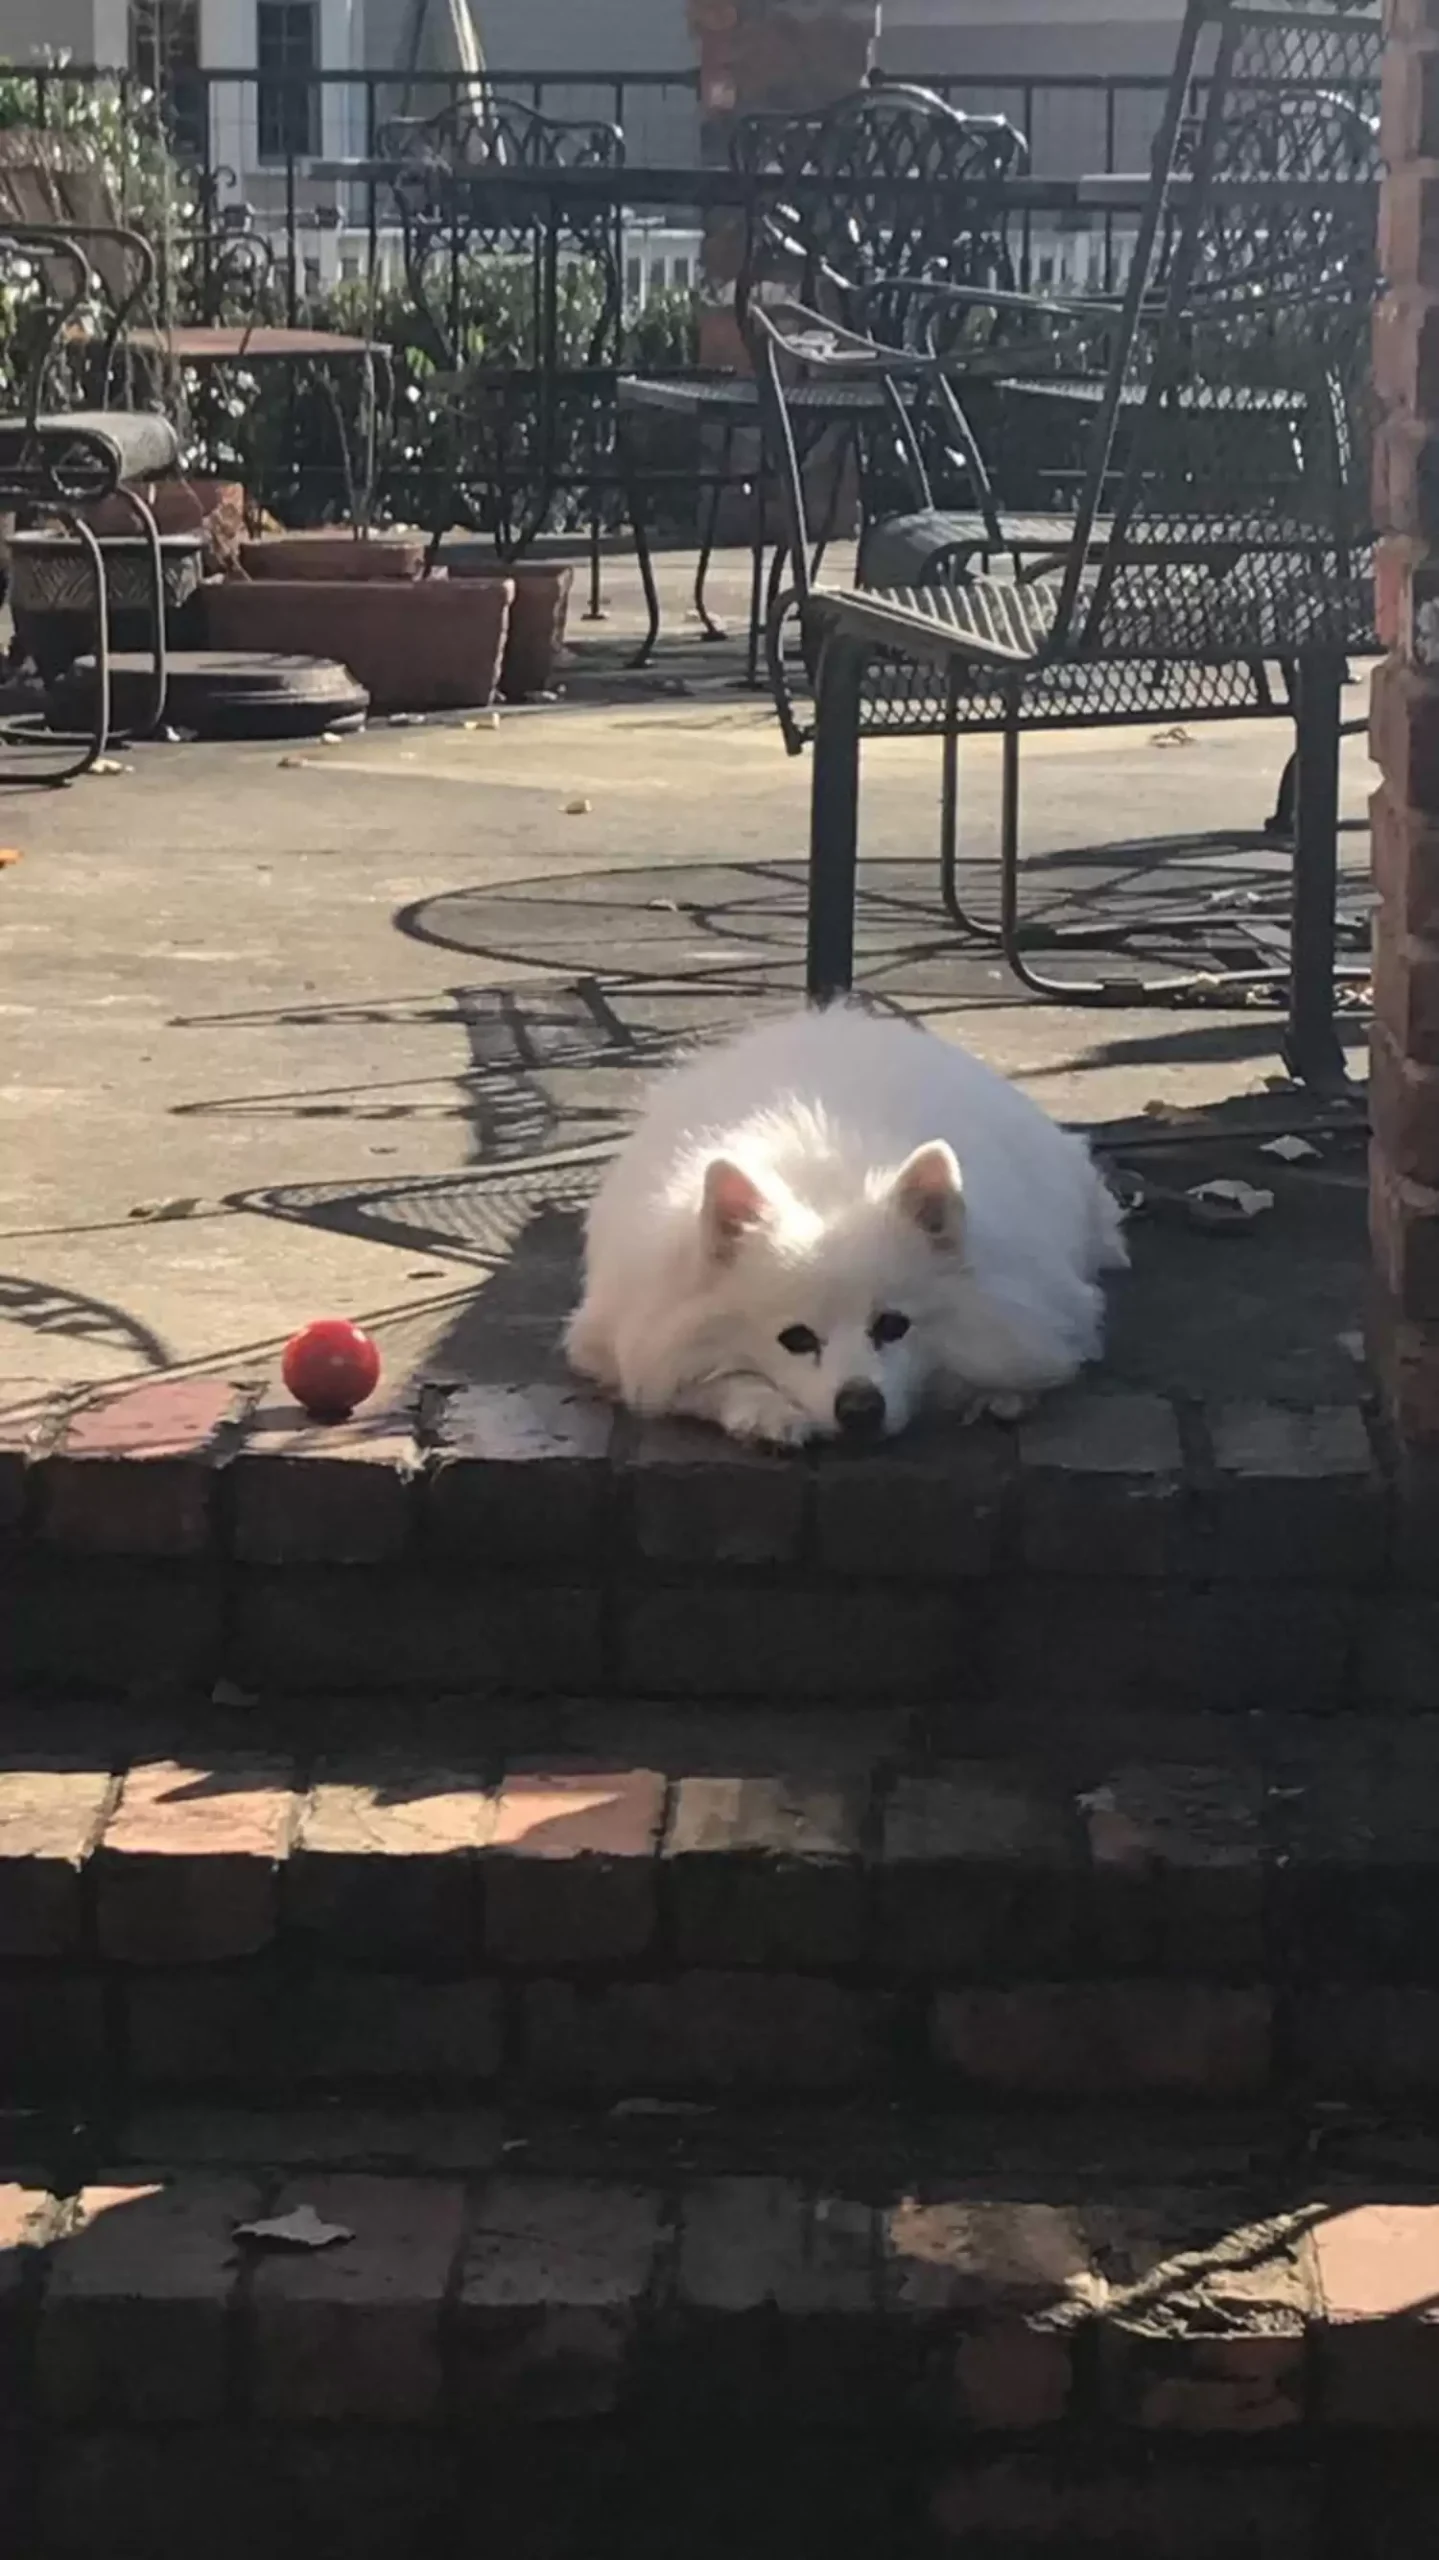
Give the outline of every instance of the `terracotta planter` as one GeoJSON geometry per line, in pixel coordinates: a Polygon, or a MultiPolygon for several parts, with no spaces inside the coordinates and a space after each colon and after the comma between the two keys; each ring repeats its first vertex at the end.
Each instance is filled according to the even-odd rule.
{"type": "Polygon", "coordinates": [[[419,579],[423,566],[426,546],[425,537],[385,534],[358,539],[349,531],[310,531],[279,534],[240,545],[239,563],[242,574],[253,580],[340,582],[369,582],[419,579]]]}
{"type": "Polygon", "coordinates": [[[462,581],[434,578],[424,581],[324,582],[235,579],[211,585],[204,590],[210,646],[230,650],[265,650],[330,658],[345,665],[369,694],[375,712],[486,706],[495,696],[514,589],[509,580],[462,581]]]}
{"type": "Polygon", "coordinates": [[[475,559],[452,551],[445,555],[449,578],[479,584],[513,582],[514,595],[499,686],[506,701],[518,702],[552,690],[565,636],[574,572],[572,563],[543,561],[496,563],[492,557],[475,559]]]}
{"type": "MultiPolygon", "coordinates": [[[[142,485],[141,493],[152,507],[161,535],[196,533],[202,540],[204,569],[210,574],[232,570],[246,534],[247,500],[243,484],[226,480],[189,477],[142,485]]],[[[101,535],[134,536],[134,519],[119,499],[102,500],[85,512],[92,529],[101,535]]]]}

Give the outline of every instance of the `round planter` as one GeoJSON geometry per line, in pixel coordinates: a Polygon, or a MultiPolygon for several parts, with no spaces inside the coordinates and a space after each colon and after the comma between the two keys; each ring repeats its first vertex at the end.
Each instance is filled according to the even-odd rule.
{"type": "Polygon", "coordinates": [[[510,580],[458,581],[436,579],[365,583],[228,579],[204,589],[209,644],[213,649],[295,652],[341,661],[366,690],[376,712],[484,707],[495,697],[513,592],[510,580]]]}
{"type": "Polygon", "coordinates": [[[334,583],[418,580],[423,568],[426,545],[424,536],[382,534],[358,539],[348,531],[280,533],[239,545],[239,568],[248,579],[334,583]]]}
{"type": "Polygon", "coordinates": [[[499,687],[506,701],[518,702],[552,690],[564,643],[574,575],[573,563],[538,561],[496,563],[493,554],[474,556],[460,546],[447,546],[444,557],[450,578],[474,583],[513,581],[514,595],[499,687]]]}
{"type": "MultiPolygon", "coordinates": [[[[25,532],[13,536],[10,545],[10,596],[18,639],[47,683],[56,680],[77,657],[95,646],[97,631],[93,576],[89,560],[77,536],[55,532],[25,532]]],[[[116,651],[148,650],[154,643],[148,548],[139,536],[99,537],[106,568],[108,634],[116,651]]],[[[202,542],[197,534],[163,536],[161,544],[166,639],[172,647],[194,644],[202,584],[202,542]]]]}
{"type": "MultiPolygon", "coordinates": [[[[204,739],[288,739],[362,728],[368,706],[366,695],[343,666],[317,659],[269,654],[184,651],[170,658],[167,715],[170,724],[204,739]]],[[[82,732],[93,720],[96,669],[94,657],[82,657],[51,691],[46,711],[53,728],[82,732]]],[[[111,661],[111,718],[117,731],[135,727],[149,701],[149,660],[122,656],[111,661]]]]}

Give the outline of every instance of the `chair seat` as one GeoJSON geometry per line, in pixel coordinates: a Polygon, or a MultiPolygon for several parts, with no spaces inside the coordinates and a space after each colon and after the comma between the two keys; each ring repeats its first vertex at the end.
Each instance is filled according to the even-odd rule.
{"type": "Polygon", "coordinates": [[[1314,551],[1264,550],[1237,555],[1214,565],[1159,558],[1126,560],[1116,568],[1096,616],[1097,573],[1092,567],[1083,579],[1072,623],[1055,646],[1063,580],[1048,573],[1028,579],[979,572],[945,584],[816,592],[810,607],[817,623],[925,663],[1031,664],[1046,657],[1222,665],[1234,661],[1288,658],[1307,648],[1356,649],[1366,646],[1372,622],[1372,578],[1367,567],[1344,572],[1336,559],[1317,560],[1314,551]]]}
{"type": "Polygon", "coordinates": [[[51,498],[86,503],[124,484],[163,476],[177,467],[180,449],[176,428],[166,416],[150,411],[79,411],[40,417],[33,424],[21,417],[0,417],[0,491],[15,498],[51,498]]]}
{"type": "Polygon", "coordinates": [[[620,407],[647,409],[671,415],[749,418],[757,414],[757,386],[753,379],[738,377],[688,380],[621,376],[615,389],[620,407]]]}
{"type": "MultiPolygon", "coordinates": [[[[861,580],[866,587],[900,589],[929,583],[942,556],[952,569],[963,573],[972,554],[996,549],[1028,556],[1066,552],[1074,536],[1074,519],[1061,513],[1003,514],[1000,518],[1001,543],[996,547],[987,519],[977,511],[929,511],[883,519],[866,529],[861,548],[861,580]]],[[[1109,519],[1100,517],[1092,530],[1096,547],[1106,538],[1109,519]]]]}

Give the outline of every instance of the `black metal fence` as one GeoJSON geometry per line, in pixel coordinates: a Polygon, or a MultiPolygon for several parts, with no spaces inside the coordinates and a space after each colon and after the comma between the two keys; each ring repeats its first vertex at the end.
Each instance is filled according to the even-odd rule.
{"type": "MultiPolygon", "coordinates": [[[[474,94],[477,83],[463,74],[299,67],[276,56],[252,68],[228,70],[163,60],[118,72],[71,64],[0,64],[0,121],[58,128],[76,122],[78,104],[105,94],[130,130],[163,138],[194,179],[199,199],[224,220],[253,223],[268,241],[291,315],[339,285],[400,280],[401,245],[392,202],[383,186],[335,174],[336,164],[372,158],[394,119],[434,115],[474,94]]],[[[1165,87],[1161,75],[1016,74],[975,79],[944,73],[925,83],[968,112],[1006,115],[1026,137],[1032,174],[1060,179],[1145,169],[1165,87]]],[[[692,70],[617,72],[579,68],[562,73],[499,65],[486,71],[485,88],[557,118],[618,125],[631,168],[699,166],[703,145],[698,73],[692,70]]],[[[1123,256],[1112,223],[1071,214],[1056,224],[1025,215],[1012,241],[1017,279],[1024,286],[1113,287],[1123,256]]],[[[662,213],[638,210],[630,225],[625,284],[629,306],[641,307],[654,291],[698,284],[699,210],[676,203],[662,213]]]]}

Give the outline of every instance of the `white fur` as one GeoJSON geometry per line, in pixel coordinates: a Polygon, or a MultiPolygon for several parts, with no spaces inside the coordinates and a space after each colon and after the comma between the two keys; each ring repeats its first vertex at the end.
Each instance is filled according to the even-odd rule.
{"type": "Polygon", "coordinates": [[[696,1056],[651,1085],[638,1125],[609,1169],[588,1215],[585,1292],[567,1333],[570,1361],[638,1412],[699,1414],[740,1438],[791,1444],[837,1432],[836,1398],[844,1387],[879,1390],[860,1401],[872,1426],[897,1432],[926,1401],[1009,1411],[1068,1380],[1101,1349],[1104,1303],[1096,1275],[1127,1262],[1119,1210],[1083,1145],[1016,1088],[959,1047],[903,1022],[842,1007],[777,1020],[696,1056]],[[885,1313],[910,1319],[902,1340],[875,1341],[873,1325],[885,1313]],[[778,1336],[807,1326],[820,1349],[786,1350],[778,1336]]]}

